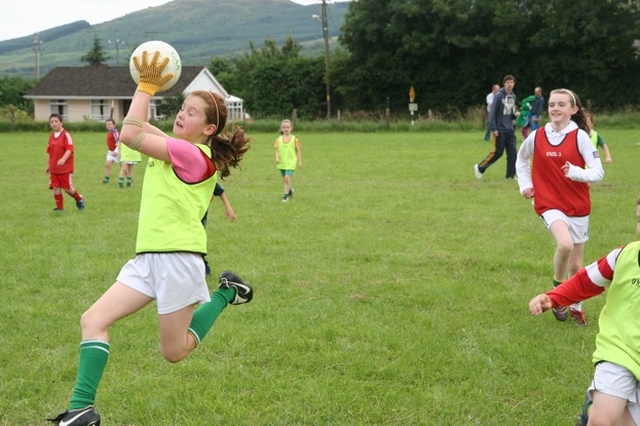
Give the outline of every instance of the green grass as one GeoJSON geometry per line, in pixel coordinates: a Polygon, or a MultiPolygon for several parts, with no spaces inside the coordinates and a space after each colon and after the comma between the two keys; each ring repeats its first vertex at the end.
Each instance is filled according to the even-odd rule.
{"type": "MultiPolygon", "coordinates": [[[[592,374],[591,357],[603,296],[584,302],[591,323],[586,327],[556,322],[550,314],[535,318],[528,313],[528,300],[550,286],[554,245],[530,203],[520,197],[516,182],[504,180],[504,158],[477,181],[471,168],[490,151],[482,132],[400,133],[300,133],[305,168],[292,177],[296,196],[290,204],[281,203],[282,182],[273,162],[273,133],[250,134],[255,140],[241,170],[224,184],[239,220],[228,222],[219,199],[210,206],[208,255],[214,271],[233,268],[257,288],[251,304],[227,308],[203,343],[187,360],[172,366],[159,353],[155,305],[117,323],[111,330],[112,353],[96,401],[105,425],[465,425],[532,425],[573,424],[592,374]]],[[[133,256],[143,164],[135,168],[133,189],[101,184],[105,154],[104,133],[73,133],[77,154],[74,183],[86,198],[87,209],[79,213],[66,195],[66,212],[56,215],[45,169],[47,133],[0,133],[1,216],[0,287],[3,298],[0,356],[0,426],[37,425],[67,407],[75,377],[80,336],[79,315],[112,284],[121,266],[133,256]]],[[[638,197],[637,162],[640,139],[636,130],[599,128],[614,156],[602,183],[592,185],[591,237],[584,255],[587,263],[635,237],[635,201],[638,197]]]]}

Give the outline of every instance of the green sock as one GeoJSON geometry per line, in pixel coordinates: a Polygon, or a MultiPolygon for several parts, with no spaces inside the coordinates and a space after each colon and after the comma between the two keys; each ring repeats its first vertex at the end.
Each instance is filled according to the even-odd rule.
{"type": "Polygon", "coordinates": [[[104,183],[108,183],[110,181],[110,177],[109,176],[105,176],[103,180],[104,183]]]}
{"type": "Polygon", "coordinates": [[[555,276],[552,281],[553,285],[554,288],[560,285],[564,281],[559,281],[555,279],[555,276]]]}
{"type": "Polygon", "coordinates": [[[190,325],[189,330],[199,344],[209,331],[222,311],[235,296],[235,289],[231,288],[232,289],[218,289],[211,294],[211,301],[202,305],[195,311],[190,325]]]}
{"type": "Polygon", "coordinates": [[[123,187],[124,182],[124,178],[120,178],[119,176],[118,181],[118,183],[119,187],[123,187]]]}
{"type": "Polygon", "coordinates": [[[127,177],[127,187],[131,187],[132,183],[132,179],[131,177],[127,177]]]}
{"type": "Polygon", "coordinates": [[[95,340],[81,341],[80,350],[80,356],[76,384],[74,388],[69,409],[71,410],[81,408],[94,403],[96,393],[109,357],[109,344],[105,342],[95,340]]]}

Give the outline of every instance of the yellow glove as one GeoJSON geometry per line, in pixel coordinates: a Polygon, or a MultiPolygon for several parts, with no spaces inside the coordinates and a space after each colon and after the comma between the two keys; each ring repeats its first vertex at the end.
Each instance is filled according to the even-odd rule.
{"type": "Polygon", "coordinates": [[[149,52],[143,51],[141,60],[137,57],[133,58],[134,64],[139,74],[139,82],[137,90],[147,93],[153,96],[162,86],[173,78],[174,74],[172,72],[162,77],[162,72],[170,60],[167,56],[159,63],[158,63],[160,52],[156,51],[150,62],[148,59],[149,52]]]}

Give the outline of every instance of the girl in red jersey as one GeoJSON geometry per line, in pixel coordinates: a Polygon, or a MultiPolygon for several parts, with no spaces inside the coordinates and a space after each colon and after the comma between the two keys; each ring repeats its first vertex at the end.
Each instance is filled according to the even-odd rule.
{"type": "Polygon", "coordinates": [[[70,133],[63,128],[63,120],[60,114],[54,113],[50,115],[49,122],[50,126],[53,131],[50,135],[47,150],[49,156],[48,160],[48,164],[45,172],[50,174],[50,179],[49,188],[53,190],[53,193],[56,204],[54,211],[62,211],[64,208],[62,190],[75,199],[77,208],[82,211],[85,206],[84,200],[82,196],[72,185],[72,177],[74,169],[74,150],[73,141],[70,133]]]}
{"type": "MultiPolygon", "coordinates": [[[[603,177],[604,173],[597,149],[590,140],[585,116],[578,96],[569,89],[555,89],[550,95],[548,107],[549,123],[533,132],[524,141],[519,151],[516,164],[519,188],[523,198],[534,199],[534,210],[542,219],[554,239],[556,246],[553,262],[554,266],[553,286],[557,286],[580,269],[583,263],[584,245],[589,236],[589,217],[591,206],[588,183],[600,181],[603,177]]],[[[580,301],[571,305],[569,310],[564,306],[554,307],[553,312],[557,320],[565,321],[569,313],[581,325],[586,325],[586,317],[580,301]]]]}

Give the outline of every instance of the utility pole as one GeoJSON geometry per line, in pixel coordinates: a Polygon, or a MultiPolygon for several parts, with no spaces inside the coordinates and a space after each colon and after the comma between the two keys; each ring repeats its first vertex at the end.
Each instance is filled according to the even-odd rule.
{"type": "Polygon", "coordinates": [[[329,34],[328,30],[327,9],[327,0],[322,0],[322,17],[323,33],[325,48],[325,73],[326,91],[327,113],[327,119],[331,118],[331,100],[330,89],[329,66],[329,34]]]}
{"type": "Polygon", "coordinates": [[[36,79],[40,80],[40,67],[39,58],[41,49],[42,41],[39,40],[39,33],[35,33],[34,36],[34,40],[33,45],[34,43],[35,57],[35,61],[36,79]]]}
{"type": "MultiPolygon", "coordinates": [[[[120,58],[119,50],[119,46],[124,44],[124,41],[118,39],[117,38],[115,42],[116,54],[116,62],[118,67],[119,65],[119,56],[120,58]]],[[[109,39],[109,44],[111,44],[111,42],[109,39]]]]}

